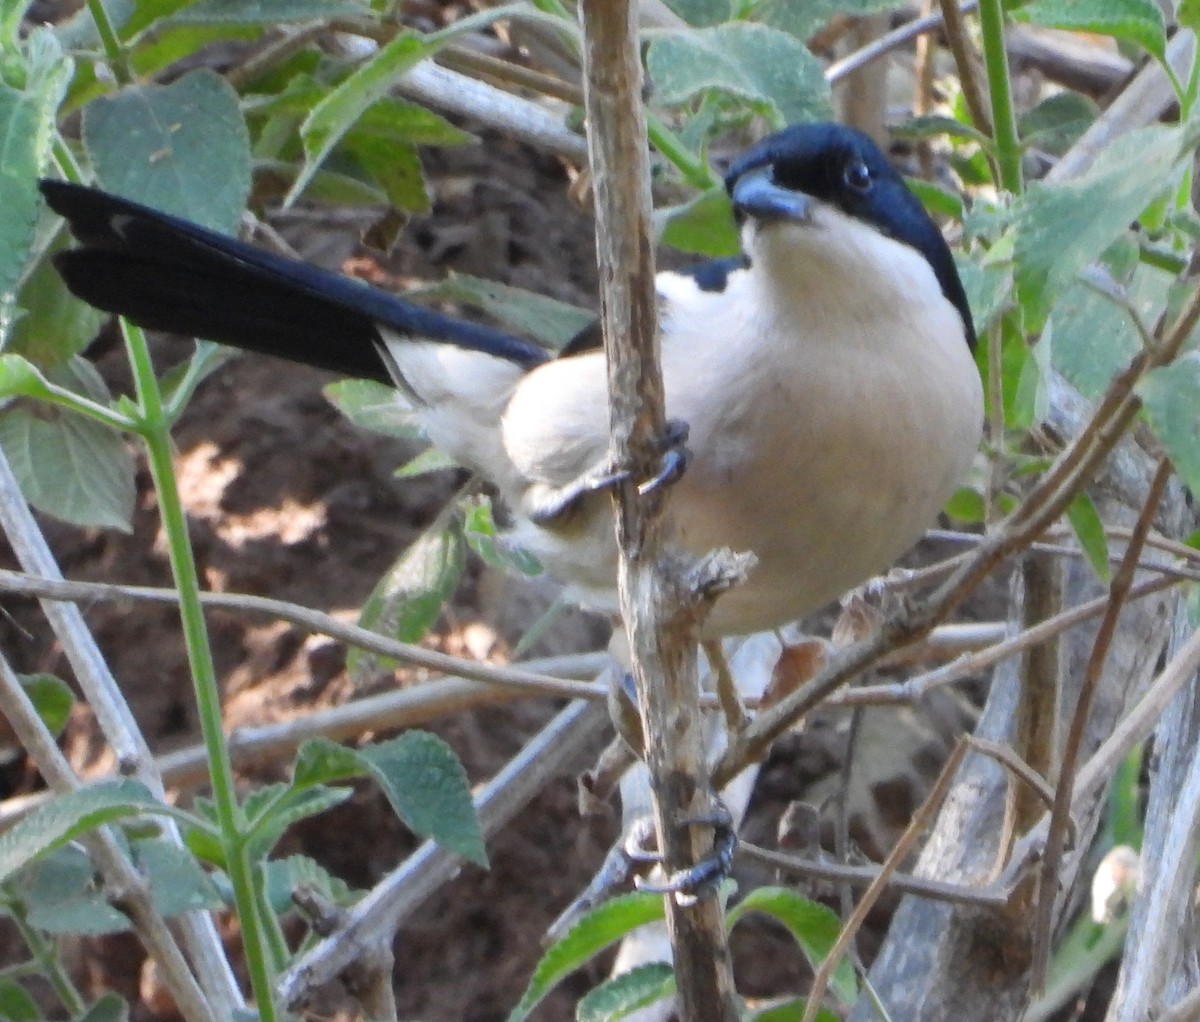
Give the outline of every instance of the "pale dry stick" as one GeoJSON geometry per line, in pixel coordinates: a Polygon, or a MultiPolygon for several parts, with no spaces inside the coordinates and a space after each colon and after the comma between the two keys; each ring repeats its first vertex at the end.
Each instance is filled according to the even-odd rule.
{"type": "Polygon", "coordinates": [[[843,957],[871,909],[886,889],[889,881],[897,872],[900,864],[911,851],[945,798],[955,774],[970,744],[969,739],[963,738],[956,744],[929,794],[917,811],[842,928],[836,941],[815,973],[802,1022],[814,1022],[834,970],[843,957]]]}
{"type": "Polygon", "coordinates": [[[1044,989],[1051,950],[1058,870],[1063,855],[1069,826],[1073,783],[1088,719],[1121,612],[1130,597],[1137,564],[1172,471],[1171,463],[1163,457],[1157,468],[1125,552],[1126,557],[1110,584],[1108,605],[1096,636],[1063,748],[1057,787],[1042,864],[1040,890],[1035,919],[1031,987],[1038,993],[1044,989]]]}
{"type": "MultiPolygon", "coordinates": [[[[152,754],[78,606],[43,599],[41,607],[108,742],[113,749],[123,772],[137,777],[160,799],[165,793],[161,780],[155,772],[152,754]]],[[[222,1016],[229,1016],[243,1009],[246,1005],[210,914],[194,912],[183,915],[178,923],[202,988],[222,1016]]],[[[22,568],[53,582],[62,580],[61,571],[20,489],[6,456],[0,450],[0,524],[22,568]]],[[[164,836],[176,843],[182,842],[175,822],[165,819],[161,824],[164,836]]]]}
{"type": "MultiPolygon", "coordinates": [[[[243,594],[201,593],[203,606],[265,615],[288,622],[313,633],[323,634],[361,649],[440,673],[511,688],[542,696],[604,698],[606,693],[602,688],[585,682],[569,681],[515,668],[484,664],[395,640],[317,611],[284,601],[243,594]]],[[[52,606],[57,602],[85,602],[96,599],[115,600],[134,600],[171,604],[178,603],[177,591],[165,588],[62,581],[0,569],[0,592],[21,593],[39,597],[52,606]]]]}
{"type": "MultiPolygon", "coordinates": [[[[914,80],[912,110],[914,117],[926,117],[933,113],[934,105],[933,87],[935,75],[934,59],[936,50],[935,41],[929,34],[923,33],[916,37],[914,51],[914,80]]],[[[916,145],[921,177],[927,180],[933,179],[935,171],[932,148],[928,140],[920,139],[916,145]]],[[[935,0],[920,0],[920,20],[933,17],[935,0]]]]}
{"type": "Polygon", "coordinates": [[[988,135],[992,134],[992,125],[987,94],[979,81],[979,72],[982,61],[968,33],[962,16],[964,12],[954,0],[940,0],[940,3],[947,40],[957,68],[963,93],[974,124],[978,129],[988,135]]]}
{"type": "MultiPolygon", "coordinates": [[[[1075,815],[1086,808],[1089,802],[1099,795],[1120,764],[1133,748],[1148,737],[1167,706],[1183,686],[1192,679],[1200,668],[1200,629],[1193,633],[1134,706],[1119,723],[1077,774],[1071,811],[1075,815]]],[[[1048,829],[1049,817],[1048,812],[1018,843],[1011,859],[999,881],[1001,887],[1010,886],[1030,863],[1040,858],[1048,829]]]]}
{"type": "MultiPolygon", "coordinates": [[[[428,840],[379,883],[340,920],[337,929],[289,967],[276,986],[281,1001],[291,1010],[297,1010],[322,986],[335,980],[362,955],[377,947],[390,945],[399,927],[423,902],[464,867],[461,859],[428,840]]],[[[592,742],[608,724],[607,712],[603,704],[577,700],[567,706],[511,759],[497,775],[480,788],[473,801],[482,831],[486,837],[507,824],[550,780],[577,766],[592,742]]]]}
{"type": "MultiPolygon", "coordinates": [[[[234,729],[227,735],[231,759],[238,768],[291,755],[306,740],[321,737],[341,742],[369,731],[386,731],[417,726],[474,708],[528,697],[523,691],[459,678],[445,677],[410,687],[358,699],[282,722],[234,729]]],[[[208,759],[203,745],[195,745],[163,755],[157,761],[157,768],[165,785],[175,790],[185,790],[208,782],[208,759]]],[[[595,677],[610,663],[608,653],[591,653],[526,662],[529,668],[548,671],[559,677],[595,677]]],[[[47,791],[0,801],[0,833],[53,796],[47,791]]]]}
{"type": "MultiPolygon", "coordinates": [[[[846,865],[805,859],[742,841],[738,847],[739,856],[770,866],[780,871],[808,879],[868,888],[880,876],[881,866],[846,865]]],[[[1011,892],[993,888],[973,888],[919,876],[896,872],[887,879],[887,886],[899,892],[938,901],[992,908],[1002,908],[1007,902],[1011,892]]]]}
{"type": "Polygon", "coordinates": [[[536,92],[581,108],[583,102],[582,89],[578,83],[567,81],[554,75],[508,61],[465,46],[451,45],[437,55],[437,61],[451,70],[487,77],[512,87],[536,92]]]}
{"type": "MultiPolygon", "coordinates": [[[[867,64],[904,45],[913,39],[940,28],[945,16],[939,11],[913,20],[883,35],[864,47],[829,65],[825,73],[826,80],[833,84],[867,64]]],[[[972,13],[978,6],[978,0],[967,0],[956,8],[962,14],[972,13]]]]}
{"type": "MultiPolygon", "coordinates": [[[[1149,61],[1129,84],[1077,141],[1070,150],[1046,175],[1046,183],[1059,183],[1077,178],[1089,169],[1097,157],[1118,138],[1137,128],[1155,123],[1176,101],[1175,93],[1162,67],[1155,61],[1149,61]]],[[[1167,63],[1173,68],[1176,75],[1185,80],[1190,71],[1196,35],[1189,29],[1179,29],[1168,42],[1166,52],[1167,63]]]]}
{"type": "MultiPolygon", "coordinates": [[[[877,705],[910,705],[932,690],[981,672],[1048,639],[1103,613],[1109,601],[1108,595],[1080,604],[998,643],[954,660],[942,667],[894,684],[875,685],[843,690],[830,695],[824,704],[832,706],[877,705]]],[[[1162,591],[1178,583],[1171,576],[1149,580],[1132,588],[1129,596],[1130,600],[1140,599],[1162,591]]]]}
{"type": "MultiPolygon", "coordinates": [[[[1200,551],[1181,542],[1156,533],[1146,536],[1145,546],[1171,555],[1197,567],[1191,570],[1159,561],[1138,561],[1137,568],[1169,575],[1181,581],[1200,581],[1200,551]]],[[[1053,529],[1047,532],[1048,540],[1035,542],[1028,549],[1038,552],[1051,553],[1062,557],[1081,558],[1086,555],[1079,547],[1051,541],[1059,530],[1053,529]]],[[[947,530],[929,530],[927,538],[945,542],[976,545],[984,538],[978,534],[947,530]]],[[[1104,531],[1106,538],[1126,541],[1130,538],[1131,530],[1121,526],[1107,526],[1104,531]]],[[[1112,566],[1119,566],[1124,559],[1123,554],[1109,554],[1108,561],[1112,566]]],[[[905,586],[910,582],[906,576],[895,583],[896,589],[905,586]]],[[[884,579],[884,588],[890,588],[888,579],[884,579]]]]}
{"type": "MultiPolygon", "coordinates": [[[[111,830],[104,826],[80,837],[103,880],[106,894],[125,914],[146,951],[159,966],[164,983],[187,1022],[224,1022],[228,1015],[206,997],[168,926],[153,904],[147,882],[128,858],[111,830]]],[[[31,702],[6,657],[0,654],[0,709],[47,783],[58,793],[78,791],[82,786],[31,702]]]]}
{"type": "MultiPolygon", "coordinates": [[[[581,0],[578,7],[583,33],[583,61],[589,166],[594,184],[597,256],[601,286],[601,321],[607,359],[610,412],[610,461],[632,470],[634,481],[655,478],[666,426],[664,389],[659,356],[652,213],[636,0],[581,0]]],[[[633,480],[614,490],[619,552],[618,591],[647,742],[645,756],[654,793],[658,846],[669,874],[691,867],[711,852],[711,829],[687,822],[712,811],[699,693],[697,639],[709,601],[703,590],[731,567],[711,557],[701,562],[709,573],[669,552],[670,522],[663,514],[662,493],[640,494],[633,480]]],[[[720,898],[709,897],[682,904],[682,898],[666,897],[666,908],[673,948],[680,1016],[686,1022],[740,1019],[720,898]]]]}
{"type": "Polygon", "coordinates": [[[562,120],[538,104],[427,61],[417,65],[396,83],[396,91],[427,106],[474,118],[531,146],[565,157],[580,166],[587,162],[587,146],[583,137],[563,125],[562,120]]]}

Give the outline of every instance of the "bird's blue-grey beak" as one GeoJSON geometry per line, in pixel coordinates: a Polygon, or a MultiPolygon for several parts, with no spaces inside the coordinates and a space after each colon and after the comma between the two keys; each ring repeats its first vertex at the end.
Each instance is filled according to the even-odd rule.
{"type": "Polygon", "coordinates": [[[762,221],[780,220],[784,219],[801,222],[807,221],[811,215],[814,200],[803,193],[785,188],[775,183],[770,166],[763,166],[747,172],[739,177],[733,187],[731,197],[734,210],[762,221]]]}

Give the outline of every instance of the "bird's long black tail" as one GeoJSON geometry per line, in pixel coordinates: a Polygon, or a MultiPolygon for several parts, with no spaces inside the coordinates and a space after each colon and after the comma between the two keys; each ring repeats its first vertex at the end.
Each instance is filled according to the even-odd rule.
{"type": "Polygon", "coordinates": [[[380,353],[381,325],[390,334],[444,342],[529,367],[547,360],[547,352],[530,342],[493,329],[444,316],[338,274],[275,255],[194,224],[96,189],[59,181],[42,180],[40,188],[51,208],[66,218],[80,246],[57,254],[55,264],[71,292],[98,309],[122,315],[140,326],[209,339],[347,375],[391,382],[387,364],[380,353]]]}

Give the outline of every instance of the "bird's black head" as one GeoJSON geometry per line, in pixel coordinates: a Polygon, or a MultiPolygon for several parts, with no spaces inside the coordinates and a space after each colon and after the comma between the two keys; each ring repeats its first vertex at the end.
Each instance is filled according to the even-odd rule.
{"type": "Polygon", "coordinates": [[[796,125],[758,142],[734,163],[724,179],[738,218],[754,217],[762,221],[785,219],[804,221],[810,215],[811,199],[823,202],[919,252],[931,266],[945,296],[960,312],[968,342],[974,348],[976,339],[969,306],[949,250],[941,234],[921,204],[875,143],[866,135],[854,129],[830,123],[796,125]]]}

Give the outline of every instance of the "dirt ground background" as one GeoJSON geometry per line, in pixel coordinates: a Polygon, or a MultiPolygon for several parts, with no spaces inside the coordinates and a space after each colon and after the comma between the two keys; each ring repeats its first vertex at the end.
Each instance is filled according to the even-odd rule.
{"type": "MultiPolygon", "coordinates": [[[[357,430],[320,393],[328,375],[250,355],[226,366],[202,386],[177,432],[178,467],[199,563],[208,588],[281,598],[352,619],[381,573],[437,513],[455,483],[448,475],[398,481],[391,473],[414,453],[406,444],[357,430]]],[[[504,1019],[529,980],[546,926],[589,879],[614,835],[613,818],[579,819],[573,778],[561,778],[490,842],[491,872],[466,867],[396,939],[396,988],[402,1018],[488,1022],[504,1019]]],[[[591,307],[595,290],[590,217],[569,198],[567,174],[557,161],[498,138],[485,138],[479,145],[425,154],[434,211],[411,222],[384,267],[402,286],[438,279],[453,270],[496,279],[591,307]]],[[[285,625],[216,612],[208,616],[231,728],[304,715],[353,697],[341,649],[285,625]]],[[[949,697],[901,720],[895,710],[867,720],[851,803],[851,835],[864,852],[877,857],[907,820],[969,710],[949,697]]],[[[95,604],[84,612],[154,749],[163,753],[196,743],[198,734],[183,646],[173,611],[156,607],[95,604]]],[[[363,786],[348,804],[295,830],[279,853],[309,853],[350,884],[367,888],[416,845],[376,790],[363,786]]],[[[782,741],[762,773],[745,834],[770,844],[780,815],[793,800],[805,800],[829,818],[846,748],[847,716],[816,720],[805,733],[782,741]]],[[[42,518],[53,547],[68,578],[169,586],[170,579],[148,477],[143,465],[133,534],[76,530],[42,518]]],[[[513,584],[484,578],[474,564],[428,643],[444,650],[503,660],[548,597],[518,598],[513,584]]],[[[432,726],[461,756],[474,782],[491,776],[558,707],[533,701],[464,713],[432,726]]],[[[767,995],[800,988],[805,970],[791,942],[766,924],[750,923],[735,940],[739,986],[745,993],[767,995]]],[[[90,994],[115,988],[135,1002],[134,1017],[142,1022],[171,1016],[138,997],[143,957],[130,937],[77,944],[71,953],[90,994]]],[[[0,623],[0,640],[19,670],[70,673],[33,604],[13,602],[0,623]]],[[[275,223],[305,256],[332,267],[357,254],[358,223],[310,213],[275,223]]],[[[64,740],[75,764],[92,773],[112,768],[86,707],[79,707],[64,740]]],[[[559,624],[535,652],[550,653],[596,648],[605,641],[606,623],[575,614],[559,624]]],[[[602,976],[600,964],[565,983],[536,1013],[540,1020],[571,1018],[575,1000],[602,976]]],[[[123,353],[109,337],[94,352],[113,389],[126,387],[123,353]]],[[[37,789],[39,781],[18,756],[3,769],[4,795],[37,789]]],[[[187,354],[184,341],[159,338],[156,355],[162,368],[187,354]]],[[[885,905],[858,949],[868,961],[890,907],[885,905]]],[[[278,779],[285,764],[264,763],[244,775],[246,783],[278,779]]],[[[379,679],[370,691],[415,682],[403,673],[379,679]]],[[[745,873],[747,884],[772,879],[745,873]]]]}

